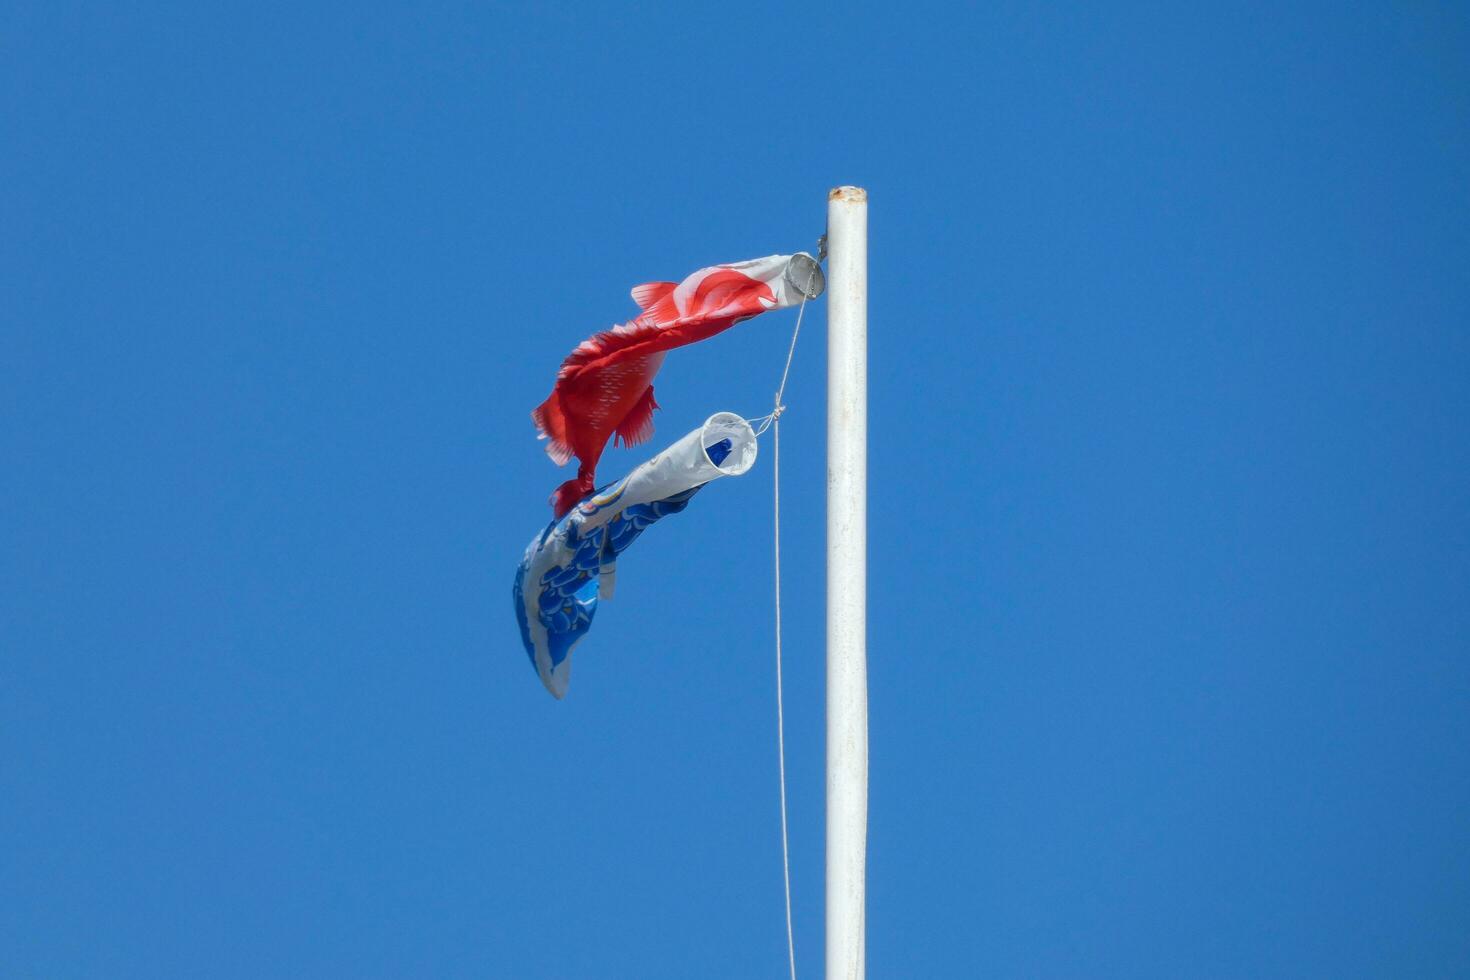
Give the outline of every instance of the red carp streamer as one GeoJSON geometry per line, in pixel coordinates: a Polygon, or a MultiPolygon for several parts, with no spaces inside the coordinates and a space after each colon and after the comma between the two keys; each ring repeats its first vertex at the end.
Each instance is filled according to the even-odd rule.
{"type": "Polygon", "coordinates": [[[631,321],[595,335],[577,346],[562,364],[550,396],[531,413],[541,437],[548,440],[547,454],[560,466],[575,456],[580,461],[577,476],[558,487],[549,500],[558,519],[595,488],[595,468],[610,436],[627,447],[647,441],[653,433],[653,411],[658,408],[652,384],[667,351],[708,338],[765,311],[797,304],[811,285],[815,261],[800,252],[795,256],[780,255],[701,269],[680,282],[654,282],[634,287],[631,295],[643,312],[631,321]],[[792,282],[794,272],[807,279],[803,282],[792,282]]]}

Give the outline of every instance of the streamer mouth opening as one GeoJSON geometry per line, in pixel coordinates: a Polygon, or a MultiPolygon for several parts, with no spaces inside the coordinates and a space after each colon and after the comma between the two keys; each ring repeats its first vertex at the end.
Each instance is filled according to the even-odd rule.
{"type": "Polygon", "coordinates": [[[818,261],[805,252],[798,252],[792,256],[783,274],[784,279],[793,287],[798,295],[810,300],[818,297],[825,291],[826,283],[824,274],[818,261]]]}
{"type": "Polygon", "coordinates": [[[754,465],[757,453],[757,439],[750,425],[741,417],[732,413],[722,412],[711,416],[704,424],[700,433],[700,444],[709,463],[725,475],[736,476],[744,474],[754,465]]]}

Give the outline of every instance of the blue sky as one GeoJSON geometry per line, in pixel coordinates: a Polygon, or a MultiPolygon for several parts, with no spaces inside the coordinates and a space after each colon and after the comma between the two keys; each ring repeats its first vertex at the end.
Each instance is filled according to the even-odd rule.
{"type": "MultiPolygon", "coordinates": [[[[632,313],[627,288],[715,263],[813,246],[831,185],[862,183],[872,194],[869,972],[886,977],[1452,976],[1470,972],[1470,422],[1470,19],[1455,5],[1263,5],[1216,13],[1175,7],[679,5],[87,5],[10,4],[0,60],[0,851],[0,972],[8,976],[779,977],[784,968],[771,640],[769,463],[711,488],[629,552],[561,704],[543,691],[520,648],[508,597],[512,571],[559,481],[527,418],[576,341],[632,313]]],[[[824,305],[817,304],[796,355],[783,430],[789,777],[798,968],[819,976],[822,945],[824,305]]],[[[670,356],[658,381],[657,449],[715,410],[767,411],[793,318],[782,312],[670,356]]],[[[601,471],[615,476],[648,453],[609,449],[601,471]]]]}

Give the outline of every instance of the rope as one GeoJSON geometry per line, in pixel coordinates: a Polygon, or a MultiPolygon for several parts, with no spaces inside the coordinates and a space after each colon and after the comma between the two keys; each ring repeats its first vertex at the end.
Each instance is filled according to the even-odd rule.
{"type": "Polygon", "coordinates": [[[773,428],[773,498],[775,617],[776,684],[777,706],[778,754],[780,781],[781,835],[788,957],[791,980],[796,980],[789,857],[788,822],[785,766],[782,643],[780,533],[780,454],[779,421],[786,408],[783,399],[806,306],[815,275],[813,270],[804,291],[771,414],[745,420],[754,427],[758,437],[773,428]]]}
{"type": "MultiPolygon", "coordinates": [[[[807,300],[804,292],[781,378],[775,397],[773,412],[747,421],[753,424],[760,423],[755,430],[756,437],[763,434],[777,421],[786,408],[782,401],[790,370],[807,300]]],[[[809,278],[808,288],[810,288],[811,278],[809,278]]],[[[776,463],[779,465],[779,455],[776,463]]]]}
{"type": "Polygon", "coordinates": [[[780,781],[781,833],[788,954],[791,980],[796,980],[789,859],[788,824],[784,738],[782,631],[780,535],[780,453],[779,420],[786,407],[782,402],[811,284],[809,279],[799,311],[774,404],[772,413],[762,419],[757,436],[773,426],[773,527],[776,681],[778,736],[778,754],[780,781]]]}
{"type": "Polygon", "coordinates": [[[788,825],[786,790],[782,669],[780,559],[780,479],[779,400],[778,394],[778,410],[773,416],[774,465],[773,469],[774,525],[776,680],[778,735],[778,752],[780,779],[781,831],[789,963],[791,980],[796,980],[789,862],[788,825]]]}

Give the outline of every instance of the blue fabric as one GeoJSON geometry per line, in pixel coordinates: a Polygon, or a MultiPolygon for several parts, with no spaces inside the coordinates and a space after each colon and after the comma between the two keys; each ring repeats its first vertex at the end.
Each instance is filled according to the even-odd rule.
{"type": "Polygon", "coordinates": [[[706,453],[712,463],[716,466],[721,466],[732,450],[732,442],[728,437],[706,448],[706,453]]]}
{"type": "MultiPolygon", "coordinates": [[[[552,522],[539,538],[540,549],[560,544],[571,551],[567,560],[549,568],[533,586],[538,589],[539,623],[546,630],[548,651],[553,669],[562,662],[590,628],[599,600],[599,575],[605,570],[612,570],[618,557],[649,527],[666,516],[682,512],[702,485],[654,502],[627,506],[605,524],[581,534],[580,504],[559,521],[552,522]]],[[[513,600],[522,641],[533,668],[537,669],[535,643],[527,620],[524,600],[525,578],[529,563],[536,549],[530,550],[518,568],[513,585],[513,600]]],[[[728,438],[706,449],[712,461],[719,466],[732,449],[728,438]]],[[[607,495],[602,490],[589,495],[584,501],[607,495]]]]}
{"type": "Polygon", "coordinates": [[[711,481],[745,473],[753,465],[757,451],[756,437],[748,422],[734,413],[716,412],[698,427],[624,477],[585,496],[563,517],[550,523],[531,540],[520,562],[512,590],[522,642],[540,679],[554,697],[564,697],[569,683],[571,651],[591,627],[599,602],[612,597],[618,559],[651,525],[686,508],[696,493],[711,481]]]}

